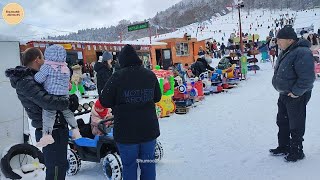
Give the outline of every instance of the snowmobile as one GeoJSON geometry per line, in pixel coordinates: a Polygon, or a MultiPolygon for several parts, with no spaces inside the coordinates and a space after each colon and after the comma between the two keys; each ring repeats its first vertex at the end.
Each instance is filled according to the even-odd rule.
{"type": "MultiPolygon", "coordinates": [[[[119,151],[114,140],[113,135],[113,125],[108,126],[105,124],[111,124],[106,122],[110,121],[113,122],[113,118],[107,119],[102,121],[98,124],[98,128],[102,133],[104,135],[92,135],[90,122],[86,124],[80,117],[77,121],[80,132],[83,137],[75,140],[71,139],[72,134],[70,130],[69,135],[69,143],[70,149],[68,149],[67,156],[69,167],[66,175],[76,175],[79,171],[81,167],[81,161],[97,162],[98,163],[102,162],[103,171],[107,179],[114,180],[122,180],[122,163],[120,158],[119,151]]],[[[91,112],[91,109],[94,103],[92,100],[90,103],[84,103],[83,105],[79,104],[78,113],[75,113],[75,116],[86,114],[91,112]]],[[[155,149],[155,162],[159,162],[163,156],[163,149],[161,144],[158,140],[155,149]]]]}

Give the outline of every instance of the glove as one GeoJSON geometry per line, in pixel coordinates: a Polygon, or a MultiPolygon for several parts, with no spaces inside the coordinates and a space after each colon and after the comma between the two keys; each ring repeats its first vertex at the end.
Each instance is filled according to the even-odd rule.
{"type": "Polygon", "coordinates": [[[114,123],[111,121],[107,121],[103,124],[107,127],[108,127],[114,123]]]}
{"type": "Polygon", "coordinates": [[[56,110],[62,110],[60,111],[68,109],[69,103],[69,98],[65,97],[61,96],[63,97],[58,97],[58,101],[61,102],[62,102],[63,105],[57,107],[58,109],[56,110]]]}

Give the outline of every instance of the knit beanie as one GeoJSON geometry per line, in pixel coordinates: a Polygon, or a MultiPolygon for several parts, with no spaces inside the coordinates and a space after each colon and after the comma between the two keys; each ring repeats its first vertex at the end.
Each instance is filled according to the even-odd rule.
{"type": "Polygon", "coordinates": [[[106,62],[106,61],[114,59],[113,58],[113,56],[110,52],[106,51],[105,51],[102,56],[102,62],[106,62]]]}
{"type": "Polygon", "coordinates": [[[55,44],[50,46],[45,49],[44,56],[45,60],[47,60],[57,62],[64,62],[66,61],[66,57],[67,55],[66,51],[63,46],[55,44]]]}
{"type": "Polygon", "coordinates": [[[94,108],[95,110],[101,118],[104,118],[108,113],[108,108],[103,107],[100,102],[99,99],[95,102],[94,108]]]}
{"type": "Polygon", "coordinates": [[[280,30],[277,35],[277,38],[280,39],[291,39],[295,40],[299,39],[297,37],[297,35],[292,27],[293,26],[287,25],[285,26],[281,29],[280,30]]]}

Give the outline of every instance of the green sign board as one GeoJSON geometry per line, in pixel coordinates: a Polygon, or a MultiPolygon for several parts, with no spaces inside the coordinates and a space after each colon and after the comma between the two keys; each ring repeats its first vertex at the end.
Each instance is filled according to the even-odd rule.
{"type": "Polygon", "coordinates": [[[149,28],[149,22],[145,22],[143,23],[137,24],[128,26],[128,30],[129,32],[132,31],[144,29],[149,28]]]}

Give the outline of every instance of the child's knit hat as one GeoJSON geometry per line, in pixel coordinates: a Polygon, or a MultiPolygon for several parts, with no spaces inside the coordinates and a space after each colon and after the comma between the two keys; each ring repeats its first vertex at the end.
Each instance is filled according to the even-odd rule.
{"type": "Polygon", "coordinates": [[[45,49],[44,56],[45,60],[47,60],[57,62],[65,62],[66,60],[66,51],[63,46],[54,44],[50,46],[45,49]]]}
{"type": "Polygon", "coordinates": [[[94,109],[102,119],[103,118],[108,114],[108,108],[103,107],[100,102],[99,99],[95,102],[94,109]]]}

